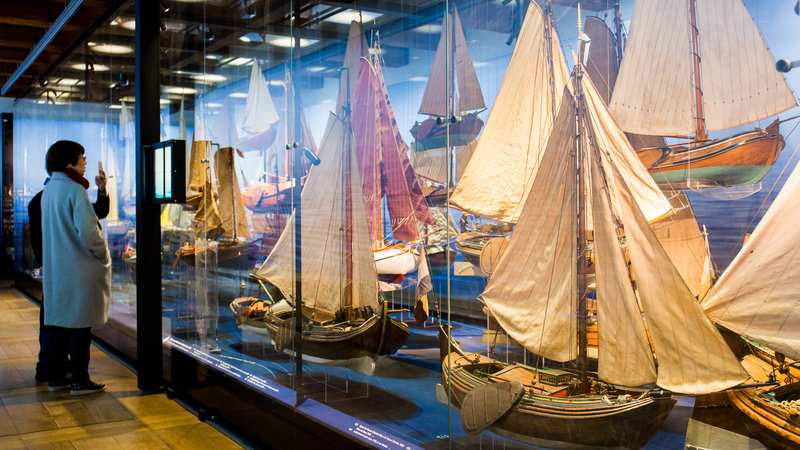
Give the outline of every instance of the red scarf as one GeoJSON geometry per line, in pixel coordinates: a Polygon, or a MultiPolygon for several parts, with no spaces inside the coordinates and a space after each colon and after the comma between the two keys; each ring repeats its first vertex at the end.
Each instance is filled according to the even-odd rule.
{"type": "Polygon", "coordinates": [[[75,170],[71,168],[65,168],[63,172],[72,180],[81,185],[84,189],[88,189],[90,185],[89,181],[81,175],[75,170]]]}

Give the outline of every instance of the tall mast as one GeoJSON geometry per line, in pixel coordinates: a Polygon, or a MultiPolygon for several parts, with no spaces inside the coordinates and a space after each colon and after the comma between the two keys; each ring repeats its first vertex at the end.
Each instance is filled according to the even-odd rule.
{"type": "MultiPolygon", "coordinates": [[[[615,35],[616,59],[617,67],[620,67],[623,54],[624,37],[623,34],[623,23],[621,15],[620,1],[616,1],[614,5],[614,15],[615,35]]],[[[610,87],[613,89],[613,86],[610,87]]]]}
{"type": "Polygon", "coordinates": [[[344,205],[345,213],[345,234],[343,242],[343,252],[345,271],[344,289],[342,297],[342,307],[348,310],[352,307],[353,279],[353,224],[352,209],[353,205],[352,186],[353,186],[352,179],[352,124],[350,118],[350,95],[349,74],[347,74],[346,82],[347,88],[347,93],[344,111],[345,128],[346,132],[344,142],[344,175],[342,180],[345,199],[344,205]]]}
{"type": "MultiPolygon", "coordinates": [[[[455,4],[448,2],[448,6],[451,5],[446,12],[445,17],[445,28],[448,34],[448,41],[446,42],[447,56],[447,66],[448,76],[446,79],[446,88],[449,94],[449,116],[447,119],[451,126],[455,125],[456,121],[456,88],[455,84],[456,80],[456,38],[455,31],[454,14],[451,10],[455,10],[455,4]]],[[[456,166],[457,167],[455,146],[453,146],[448,136],[448,152],[450,157],[446,164],[448,171],[448,177],[446,181],[448,189],[454,187],[456,166]]],[[[447,135],[450,136],[449,130],[447,135]]]]}
{"type": "Polygon", "coordinates": [[[577,228],[576,257],[578,307],[577,316],[577,325],[578,349],[577,366],[582,387],[586,387],[587,379],[587,320],[586,275],[589,269],[586,254],[587,243],[586,234],[586,222],[585,218],[586,208],[585,181],[583,168],[584,164],[584,147],[583,149],[585,127],[584,112],[584,95],[582,86],[583,72],[582,60],[585,48],[580,38],[583,33],[581,23],[580,4],[578,10],[578,34],[579,38],[578,51],[578,60],[575,65],[574,87],[576,108],[576,144],[574,148],[577,153],[576,157],[577,197],[576,207],[577,219],[576,224],[577,228]]]}
{"type": "MultiPolygon", "coordinates": [[[[376,237],[375,248],[380,249],[383,245],[384,241],[383,228],[383,204],[382,173],[381,169],[382,155],[382,139],[377,139],[375,162],[374,166],[375,200],[377,206],[376,211],[375,225],[376,229],[376,237]]],[[[379,35],[375,33],[373,44],[374,53],[371,57],[374,67],[380,67],[381,49],[380,51],[379,35]]],[[[380,96],[384,93],[381,91],[375,92],[373,104],[373,111],[380,114],[380,109],[378,105],[381,100],[380,96]]],[[[350,91],[349,82],[347,91],[350,91]]],[[[380,127],[375,131],[380,132],[380,127]]]]}
{"type": "Polygon", "coordinates": [[[553,33],[553,22],[552,5],[551,0],[547,0],[545,7],[545,22],[544,33],[547,59],[550,91],[551,97],[551,114],[554,121],[557,113],[554,79],[553,48],[552,31],[553,33]]]}
{"type": "Polygon", "coordinates": [[[701,72],[699,48],[699,30],[697,26],[696,0],[688,0],[690,11],[690,27],[692,35],[692,49],[693,65],[694,87],[696,122],[696,127],[695,140],[700,141],[704,140],[708,137],[705,125],[704,109],[703,104],[703,94],[701,80],[701,72]]]}

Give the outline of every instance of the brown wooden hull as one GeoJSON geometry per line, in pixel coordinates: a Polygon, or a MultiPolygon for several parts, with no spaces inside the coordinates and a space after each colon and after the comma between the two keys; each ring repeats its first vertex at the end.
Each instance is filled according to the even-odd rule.
{"type": "MultiPolygon", "coordinates": [[[[492,431],[519,439],[531,441],[540,445],[555,446],[616,447],[639,448],[653,435],[669,414],[676,401],[670,396],[653,394],[635,395],[628,401],[618,402],[610,400],[614,395],[589,394],[569,397],[555,397],[534,394],[527,389],[521,400],[491,427],[492,431]]],[[[442,377],[445,384],[451,383],[448,390],[452,402],[459,407],[468,392],[478,387],[493,382],[486,378],[475,374],[476,369],[489,369],[489,365],[508,366],[495,361],[461,365],[457,360],[458,355],[450,354],[450,368],[446,357],[442,364],[442,377]]]]}
{"type": "MultiPolygon", "coordinates": [[[[374,314],[360,323],[348,322],[336,327],[314,327],[303,332],[303,355],[328,360],[344,360],[367,356],[374,357],[393,354],[405,343],[409,336],[408,325],[388,317],[374,314]]],[[[275,344],[277,350],[293,353],[292,338],[294,332],[293,323],[294,313],[276,315],[270,314],[260,318],[242,318],[241,310],[248,305],[248,299],[235,299],[229,307],[237,317],[238,325],[263,330],[275,344]]]]}
{"type": "MultiPolygon", "coordinates": [[[[439,124],[436,118],[429,118],[420,123],[416,123],[411,129],[411,133],[415,140],[415,147],[417,151],[422,151],[427,149],[442,148],[447,146],[448,140],[448,128],[445,123],[439,124]]],[[[474,140],[480,132],[484,124],[476,113],[471,113],[462,117],[462,119],[449,127],[450,138],[449,142],[451,146],[461,146],[466,145],[474,140]]]]}
{"type": "Polygon", "coordinates": [[[779,134],[779,122],[775,121],[765,129],[758,129],[724,139],[701,143],[660,147],[644,148],[637,152],[640,159],[658,184],[663,187],[678,188],[730,187],[753,184],[761,181],[777,159],[785,144],[783,137],[779,134]]]}
{"type": "MultiPolygon", "coordinates": [[[[777,386],[767,386],[728,391],[727,396],[733,406],[758,425],[760,430],[758,438],[769,443],[770,447],[781,448],[800,448],[800,414],[791,414],[800,410],[800,404],[796,406],[794,412],[780,403],[785,400],[793,400],[800,403],[800,383],[796,381],[800,375],[800,369],[793,368],[789,370],[791,377],[779,373],[777,386]]],[[[774,360],[774,355],[755,347],[755,355],[747,356],[743,359],[743,364],[751,376],[751,382],[760,383],[768,382],[771,371],[771,360],[774,360]]]]}
{"type": "Polygon", "coordinates": [[[466,260],[477,267],[480,267],[480,260],[481,254],[485,245],[492,237],[505,236],[505,234],[497,233],[471,232],[466,232],[458,235],[456,239],[456,247],[459,252],[461,252],[466,260]]]}

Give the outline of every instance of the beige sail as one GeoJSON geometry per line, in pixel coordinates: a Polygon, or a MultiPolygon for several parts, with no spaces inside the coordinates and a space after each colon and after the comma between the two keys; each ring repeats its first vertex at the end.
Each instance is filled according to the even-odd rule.
{"type": "Polygon", "coordinates": [[[193,220],[193,226],[195,233],[198,237],[204,237],[217,234],[222,225],[221,215],[213,191],[210,178],[207,176],[199,200],[199,204],[193,220]]]}
{"type": "Polygon", "coordinates": [[[485,108],[485,103],[466,41],[460,17],[457,8],[453,8],[446,26],[442,30],[431,70],[431,74],[427,83],[419,113],[440,117],[447,117],[447,105],[450,99],[446,83],[448,77],[455,69],[455,80],[450,80],[457,90],[457,97],[456,110],[451,113],[457,116],[465,112],[481,110],[485,108]]]}
{"type": "Polygon", "coordinates": [[[207,140],[195,140],[192,144],[189,165],[189,178],[187,184],[187,191],[192,192],[201,192],[207,181],[208,175],[207,170],[209,157],[208,152],[211,146],[211,142],[207,140]]]}
{"type": "MultiPolygon", "coordinates": [[[[436,148],[427,150],[411,152],[412,164],[417,175],[437,183],[445,184],[447,175],[446,148],[436,148]]],[[[456,147],[456,178],[455,182],[457,183],[464,171],[477,145],[477,141],[471,141],[469,144],[456,147]]]]}
{"type": "Polygon", "coordinates": [[[455,59],[456,81],[458,92],[457,114],[462,114],[466,112],[482,110],[486,108],[484,99],[466,40],[460,16],[456,8],[454,6],[452,16],[453,20],[455,43],[455,59]]]}
{"type": "Polygon", "coordinates": [[[740,251],[702,303],[706,311],[715,322],[737,333],[751,338],[796,360],[800,360],[800,297],[797,293],[800,277],[800,226],[800,204],[800,166],[795,169],[766,213],[740,251]]]}
{"type": "Polygon", "coordinates": [[[235,168],[235,151],[228,146],[217,151],[215,155],[215,172],[217,176],[218,200],[223,237],[228,238],[248,238],[250,234],[247,222],[247,216],[242,202],[238,179],[235,168]]]}
{"type": "Polygon", "coordinates": [[[367,56],[369,47],[366,40],[361,23],[357,21],[352,21],[350,25],[344,58],[342,66],[345,69],[340,77],[340,82],[336,106],[336,113],[342,115],[343,109],[349,100],[350,105],[356,103],[354,98],[360,67],[360,58],[367,56]],[[350,99],[346,99],[348,91],[350,94],[350,99]]]}
{"type": "Polygon", "coordinates": [[[615,180],[615,189],[618,199],[620,219],[624,228],[631,266],[639,296],[644,318],[658,363],[657,385],[673,392],[696,395],[717,392],[734,386],[744,381],[748,377],[723,339],[692,294],[659,242],[637,205],[620,171],[614,170],[611,174],[615,180]]]}
{"type": "Polygon", "coordinates": [[[576,207],[577,187],[576,183],[575,108],[571,95],[566,95],[530,193],[515,231],[512,235],[482,296],[490,313],[513,339],[535,354],[557,361],[568,361],[577,357],[576,325],[575,316],[577,310],[576,245],[576,207]]]}
{"type": "MultiPolygon", "coordinates": [[[[627,132],[662,136],[691,135],[695,133],[695,121],[692,73],[692,52],[689,13],[689,2],[685,0],[636,0],[625,52],[610,103],[610,110],[620,127],[627,132]]],[[[726,38],[727,32],[719,37],[726,38]]]]}
{"type": "MultiPolygon", "coordinates": [[[[352,306],[377,306],[378,290],[373,254],[370,249],[370,242],[358,168],[352,145],[352,134],[347,123],[331,114],[320,148],[321,164],[311,169],[302,193],[302,265],[303,299],[304,305],[327,314],[333,314],[342,306],[344,297],[350,295],[352,306]],[[347,281],[346,270],[345,230],[347,219],[345,208],[345,187],[350,188],[352,203],[350,214],[352,222],[352,279],[347,281]],[[346,152],[350,152],[350,168],[344,166],[346,152]]],[[[286,295],[292,295],[294,288],[294,216],[292,216],[268,258],[257,271],[256,276],[275,285],[286,295]]]]}
{"type": "Polygon", "coordinates": [[[673,207],[674,214],[662,221],[651,225],[657,238],[695,297],[700,299],[709,291],[715,278],[715,271],[708,246],[707,237],[698,224],[691,206],[686,195],[679,191],[665,192],[673,207]]]}
{"type": "Polygon", "coordinates": [[[612,209],[611,192],[605,187],[604,176],[596,159],[591,155],[587,155],[591,162],[592,215],[594,230],[594,245],[598,314],[598,375],[601,379],[611,383],[626,386],[637,386],[654,383],[657,378],[656,369],[652,351],[649,345],[633,285],[617,229],[618,220],[612,209]]]}
{"type": "Polygon", "coordinates": [[[615,167],[620,171],[635,199],[639,208],[650,223],[668,217],[672,212],[672,206],[645,168],[627,139],[625,133],[619,128],[609,112],[600,94],[589,77],[584,76],[582,84],[588,111],[587,119],[597,131],[594,136],[596,145],[601,149],[601,153],[604,157],[603,161],[606,165],[613,161],[615,167]]]}
{"type": "Polygon", "coordinates": [[[550,77],[548,63],[547,41],[544,36],[545,18],[539,6],[533,2],[528,9],[519,37],[490,116],[476,148],[451,198],[451,203],[461,209],[474,214],[514,223],[518,221],[521,209],[529,191],[553,125],[553,102],[557,109],[569,74],[556,31],[552,32],[553,76],[554,89],[551,93],[550,77]]]}
{"type": "Polygon", "coordinates": [[[726,129],[753,122],[778,114],[797,105],[796,99],[783,75],[774,69],[776,58],[772,55],[752,18],[741,0],[703,0],[696,3],[699,34],[703,104],[706,128],[711,131],[726,129]]]}

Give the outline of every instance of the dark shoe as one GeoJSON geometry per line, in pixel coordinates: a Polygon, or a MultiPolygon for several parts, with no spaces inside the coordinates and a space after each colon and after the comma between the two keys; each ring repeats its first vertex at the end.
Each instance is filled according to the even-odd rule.
{"type": "Polygon", "coordinates": [[[53,392],[69,390],[71,386],[71,382],[67,378],[62,380],[53,380],[49,381],[48,386],[48,391],[53,392]]]}
{"type": "Polygon", "coordinates": [[[46,373],[40,372],[37,371],[35,375],[35,381],[38,383],[47,383],[49,382],[49,378],[46,373]]]}
{"type": "Polygon", "coordinates": [[[106,386],[103,384],[98,384],[91,381],[87,381],[85,382],[72,384],[70,388],[70,395],[75,396],[87,395],[104,391],[106,386]]]}

